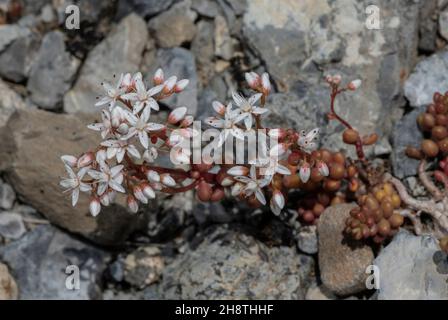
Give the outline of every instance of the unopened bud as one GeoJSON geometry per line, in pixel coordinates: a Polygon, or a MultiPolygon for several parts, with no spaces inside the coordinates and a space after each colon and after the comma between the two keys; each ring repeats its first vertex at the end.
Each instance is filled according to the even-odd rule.
{"type": "Polygon", "coordinates": [[[303,183],[305,183],[309,180],[311,172],[310,167],[308,163],[304,163],[300,168],[299,173],[300,178],[303,183]]]}
{"type": "Polygon", "coordinates": [[[162,183],[167,186],[170,187],[174,187],[176,184],[175,180],[168,174],[162,174],[160,177],[162,183]]]}
{"type": "Polygon", "coordinates": [[[180,107],[178,108],[177,108],[172,111],[171,112],[168,117],[168,122],[171,124],[175,124],[182,120],[185,116],[187,112],[187,108],[185,107],[180,107]]]}
{"type": "Polygon", "coordinates": [[[179,93],[183,91],[187,86],[189,82],[189,80],[187,79],[183,79],[179,81],[175,84],[174,91],[175,93],[179,93]]]}
{"type": "Polygon", "coordinates": [[[134,196],[130,195],[128,195],[127,200],[127,205],[131,212],[133,213],[137,213],[138,209],[138,204],[134,196]]]}
{"type": "Polygon", "coordinates": [[[226,172],[230,175],[235,176],[243,176],[248,174],[249,172],[249,168],[242,166],[236,166],[231,168],[226,172]]]}
{"type": "Polygon", "coordinates": [[[163,70],[159,68],[155,73],[153,79],[153,81],[155,85],[159,85],[163,83],[164,81],[164,74],[163,70]]]}
{"type": "Polygon", "coordinates": [[[78,159],[77,166],[78,168],[85,167],[91,164],[94,159],[95,159],[95,156],[93,152],[88,152],[84,154],[78,159]]]}
{"type": "Polygon", "coordinates": [[[99,213],[101,209],[101,207],[100,200],[96,197],[95,197],[91,199],[89,206],[90,214],[91,212],[92,216],[96,217],[99,213]]]}
{"type": "Polygon", "coordinates": [[[347,86],[349,90],[353,90],[353,91],[358,89],[361,86],[362,82],[360,79],[357,79],[352,81],[347,85],[349,86],[347,86]]]}
{"type": "Polygon", "coordinates": [[[61,160],[67,165],[70,167],[75,167],[77,165],[78,159],[75,157],[71,155],[63,155],[62,157],[61,155],[61,160]]]}

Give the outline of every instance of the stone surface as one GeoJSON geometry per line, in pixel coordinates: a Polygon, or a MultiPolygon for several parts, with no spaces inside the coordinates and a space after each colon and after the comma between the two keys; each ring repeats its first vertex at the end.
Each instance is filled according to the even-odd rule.
{"type": "Polygon", "coordinates": [[[194,251],[189,250],[164,269],[161,291],[166,299],[300,299],[304,298],[314,263],[312,258],[304,255],[297,254],[293,248],[287,247],[277,247],[269,248],[250,236],[227,231],[221,229],[209,235],[205,241],[194,251]]]}
{"type": "Polygon", "coordinates": [[[214,35],[215,51],[215,55],[225,60],[230,60],[233,56],[233,43],[229,33],[229,29],[225,18],[219,15],[214,18],[214,28],[215,26],[214,35]]]}
{"type": "Polygon", "coordinates": [[[13,207],[16,196],[14,191],[10,184],[6,183],[1,180],[0,181],[0,209],[10,209],[13,207]]]}
{"type": "MultiPolygon", "coordinates": [[[[381,9],[381,29],[369,30],[366,26],[366,8],[372,2],[354,0],[342,1],[312,0],[300,1],[288,0],[282,1],[256,0],[247,0],[248,6],[243,18],[243,38],[264,63],[279,91],[285,91],[302,96],[305,88],[311,88],[322,83],[324,75],[331,73],[340,73],[346,81],[358,78],[363,79],[363,86],[355,93],[342,94],[339,100],[340,112],[349,122],[353,123],[362,134],[376,132],[381,136],[391,131],[393,121],[399,117],[396,110],[405,104],[402,93],[402,83],[415,63],[417,49],[418,15],[419,6],[417,2],[412,1],[394,2],[383,0],[375,2],[381,9]]],[[[329,95],[320,100],[318,106],[328,113],[329,95]]],[[[343,127],[337,126],[337,137],[343,127]]],[[[329,143],[335,143],[336,137],[331,137],[329,143]]]]}
{"type": "Polygon", "coordinates": [[[311,285],[306,294],[305,300],[334,300],[338,298],[329,290],[323,286],[321,285],[314,284],[312,285],[311,285]]]}
{"type": "Polygon", "coordinates": [[[60,178],[66,175],[60,156],[66,154],[73,154],[78,155],[98,145],[99,137],[86,128],[86,124],[93,122],[98,116],[87,114],[78,116],[58,114],[37,110],[23,110],[14,114],[6,126],[0,129],[0,148],[2,152],[0,156],[0,170],[6,171],[7,181],[13,181],[15,189],[19,196],[38,210],[53,223],[73,232],[81,234],[101,243],[110,244],[122,241],[136,226],[139,217],[130,214],[121,206],[106,207],[97,218],[93,218],[88,212],[88,197],[82,194],[76,208],[72,207],[68,198],[59,185],[60,178]]]}
{"type": "Polygon", "coordinates": [[[213,38],[214,28],[214,24],[206,20],[200,20],[197,25],[197,31],[196,35],[191,44],[191,51],[195,56],[196,63],[197,67],[197,71],[200,83],[204,86],[208,84],[215,72],[214,67],[214,42],[213,38]]]}
{"type": "Polygon", "coordinates": [[[297,244],[299,249],[304,252],[308,254],[314,254],[318,252],[318,247],[317,230],[316,226],[304,226],[299,229],[297,236],[297,244]]]}
{"type": "Polygon", "coordinates": [[[183,48],[177,47],[170,49],[159,49],[157,52],[157,63],[155,66],[161,67],[164,71],[166,77],[174,75],[181,79],[187,78],[190,82],[184,91],[169,98],[161,101],[171,108],[175,108],[181,106],[187,106],[189,114],[195,114],[197,109],[198,78],[197,77],[195,59],[191,52],[183,48]]]}
{"type": "Polygon", "coordinates": [[[367,279],[366,268],[371,265],[374,258],[372,249],[368,246],[360,242],[351,241],[344,236],[343,231],[345,227],[345,222],[349,215],[350,210],[357,205],[353,204],[340,204],[326,209],[320,217],[317,228],[319,240],[319,267],[322,282],[327,288],[337,295],[344,296],[360,292],[366,289],[365,284],[365,280],[367,279]]]}
{"type": "Polygon", "coordinates": [[[153,16],[169,8],[173,4],[175,0],[119,0],[118,5],[117,13],[118,19],[125,16],[132,12],[134,12],[144,17],[153,16]]]}
{"type": "Polygon", "coordinates": [[[392,133],[392,138],[391,140],[393,148],[392,150],[391,161],[394,175],[399,178],[401,178],[416,175],[419,161],[406,156],[405,151],[408,146],[411,146],[419,148],[421,142],[424,137],[418,127],[416,120],[418,115],[424,111],[425,107],[420,107],[407,114],[396,124],[392,133]]]}
{"type": "Polygon", "coordinates": [[[0,128],[5,126],[12,114],[18,109],[23,109],[27,108],[27,107],[21,96],[13,90],[4,82],[0,78],[0,128]]]}
{"type": "MultiPolygon", "coordinates": [[[[447,270],[441,270],[437,264],[437,256],[442,254],[438,245],[437,240],[429,236],[415,236],[406,232],[402,232],[394,237],[393,241],[380,252],[379,256],[375,259],[374,264],[379,268],[380,274],[380,287],[378,291],[378,300],[448,300],[448,274],[447,270]]],[[[444,258],[445,264],[447,258],[445,254],[444,258]]]]}
{"type": "Polygon", "coordinates": [[[0,53],[0,76],[8,80],[16,82],[22,82],[27,78],[33,61],[39,48],[40,42],[40,37],[37,33],[25,34],[12,42],[4,51],[0,53]]]}
{"type": "Polygon", "coordinates": [[[80,61],[69,54],[66,50],[64,40],[64,35],[59,31],[53,31],[45,35],[41,47],[31,68],[27,88],[31,93],[30,97],[32,101],[42,108],[47,109],[55,109],[61,107],[64,95],[71,86],[75,74],[79,66],[80,61]]]}
{"type": "Polygon", "coordinates": [[[114,74],[118,76],[122,73],[138,71],[142,58],[142,54],[148,39],[148,31],[144,20],[136,14],[130,14],[120,22],[110,34],[90,52],[81,69],[80,74],[73,88],[64,96],[64,111],[71,113],[79,111],[92,112],[96,112],[98,109],[94,107],[96,101],[96,97],[103,93],[103,89],[100,84],[105,81],[118,81],[112,77],[114,74]]]}
{"type": "Polygon", "coordinates": [[[205,0],[192,0],[192,3],[191,8],[195,11],[201,15],[209,18],[213,18],[219,14],[219,7],[217,3],[213,1],[205,0]]]}
{"type": "Polygon", "coordinates": [[[29,29],[21,27],[21,26],[14,24],[7,24],[5,25],[0,25],[0,52],[2,51],[10,44],[15,40],[19,38],[27,35],[30,33],[29,29]]]}
{"type": "Polygon", "coordinates": [[[73,238],[49,225],[43,225],[36,228],[20,239],[0,248],[0,259],[12,267],[11,273],[16,279],[19,289],[19,299],[98,299],[102,297],[99,288],[99,282],[108,257],[107,253],[73,238]],[[71,265],[79,267],[80,285],[80,290],[70,290],[66,288],[66,279],[72,272],[66,273],[66,268],[71,265]]]}
{"type": "Polygon", "coordinates": [[[123,276],[125,281],[134,286],[141,289],[150,285],[158,281],[159,280],[165,266],[164,259],[161,255],[161,251],[156,246],[146,246],[139,248],[130,254],[126,256],[123,262],[124,266],[123,265],[124,272],[123,276]]]}
{"type": "Polygon", "coordinates": [[[428,0],[420,2],[419,27],[419,36],[420,34],[418,49],[424,52],[433,52],[436,50],[437,30],[437,19],[434,18],[437,16],[437,4],[438,0],[428,0]]]}
{"type": "Polygon", "coordinates": [[[18,290],[17,285],[14,279],[9,272],[8,268],[5,264],[1,263],[0,264],[0,300],[14,300],[18,298],[18,290]]]}
{"type": "Polygon", "coordinates": [[[446,85],[448,82],[448,49],[445,49],[428,57],[417,64],[414,70],[404,85],[404,90],[406,97],[409,101],[410,105],[414,107],[425,106],[432,102],[433,98],[433,95],[437,90],[443,93],[447,90],[446,85]]]}
{"type": "Polygon", "coordinates": [[[26,229],[22,218],[20,214],[13,212],[0,212],[0,236],[1,236],[7,239],[14,240],[21,238],[26,232],[26,229]]]}
{"type": "Polygon", "coordinates": [[[448,41],[448,9],[443,10],[445,11],[440,12],[439,17],[438,24],[439,22],[439,31],[441,35],[444,39],[448,41]]]}
{"type": "Polygon", "coordinates": [[[196,27],[194,23],[197,16],[195,12],[190,10],[191,2],[190,0],[184,0],[179,3],[174,5],[167,11],[150,20],[148,26],[152,33],[154,33],[155,38],[159,47],[166,48],[170,48],[180,46],[185,43],[190,41],[194,38],[196,31],[196,27]]]}

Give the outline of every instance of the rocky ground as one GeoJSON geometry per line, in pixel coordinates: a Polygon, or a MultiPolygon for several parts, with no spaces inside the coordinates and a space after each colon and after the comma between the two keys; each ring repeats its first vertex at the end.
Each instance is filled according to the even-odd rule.
{"type": "Polygon", "coordinates": [[[300,225],[295,212],[285,212],[277,218],[268,211],[253,210],[231,201],[210,204],[198,203],[192,193],[159,198],[135,216],[118,204],[93,219],[88,213],[87,199],[82,199],[75,209],[57,185],[64,169],[58,157],[65,153],[76,154],[99,141],[85,126],[100,115],[93,106],[103,80],[111,80],[113,74],[140,71],[149,76],[160,66],[168,74],[190,79],[189,89],[169,101],[170,106],[186,105],[198,118],[210,115],[212,100],[226,101],[233,89],[241,89],[245,71],[270,72],[275,91],[268,102],[270,125],[301,129],[322,128],[322,146],[345,149],[340,138],[341,125],[327,124],[328,92],[322,75],[337,72],[347,79],[361,78],[364,84],[357,94],[343,96],[336,108],[363,133],[377,132],[382,138],[369,152],[370,156],[390,160],[394,175],[405,180],[417,195],[419,191],[415,178],[417,162],[404,157],[404,147],[422,140],[414,124],[418,112],[431,101],[433,91],[448,91],[448,0],[402,1],[257,0],[0,0],[0,299],[328,299],[381,299],[424,298],[447,299],[448,265],[431,237],[418,237],[404,231],[380,251],[346,242],[341,237],[348,204],[330,208],[323,214],[317,227],[300,225]],[[372,264],[380,265],[383,286],[378,291],[365,289],[366,267],[372,264]],[[80,8],[80,30],[65,29],[65,7],[74,3],[80,8]],[[370,3],[380,7],[381,30],[367,30],[365,9],[370,3]],[[65,287],[67,265],[79,265],[81,281],[80,290],[69,291],[65,287]]]}

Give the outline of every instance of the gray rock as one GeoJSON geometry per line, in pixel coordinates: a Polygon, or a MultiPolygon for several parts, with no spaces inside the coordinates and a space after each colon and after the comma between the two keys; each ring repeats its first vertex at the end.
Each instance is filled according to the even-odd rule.
{"type": "Polygon", "coordinates": [[[169,8],[174,2],[174,0],[119,0],[118,5],[117,14],[118,18],[121,18],[133,12],[134,12],[144,17],[148,17],[153,16],[169,8]]]}
{"type": "MultiPolygon", "coordinates": [[[[395,237],[391,243],[380,252],[379,256],[375,259],[374,264],[379,268],[380,276],[378,295],[378,300],[448,300],[448,274],[439,269],[436,262],[437,255],[441,253],[436,239],[429,236],[416,236],[412,235],[407,232],[401,232],[395,237]]],[[[445,254],[444,261],[447,259],[445,254]]]]}
{"type": "Polygon", "coordinates": [[[367,289],[365,283],[367,278],[366,269],[372,262],[374,258],[373,252],[371,248],[365,244],[348,239],[344,236],[345,222],[350,215],[349,211],[357,205],[353,204],[340,204],[326,209],[320,217],[317,228],[319,240],[319,266],[322,283],[330,290],[334,293],[341,296],[345,296],[357,293],[367,289]]]}
{"type": "Polygon", "coordinates": [[[1,236],[7,239],[16,240],[22,237],[26,233],[26,229],[21,215],[17,213],[13,212],[2,212],[0,215],[0,236],[1,236]]]}
{"type": "Polygon", "coordinates": [[[65,93],[70,88],[76,72],[79,66],[80,61],[69,54],[66,50],[64,40],[64,35],[59,31],[54,31],[45,35],[35,61],[31,67],[29,80],[27,84],[27,88],[31,94],[31,100],[44,109],[55,109],[60,107],[65,93]]]}
{"type": "Polygon", "coordinates": [[[137,288],[142,289],[160,280],[160,277],[165,266],[164,258],[161,256],[161,252],[158,247],[152,246],[145,246],[138,249],[131,253],[123,260],[124,278],[125,281],[137,288]]]}
{"type": "Polygon", "coordinates": [[[315,283],[311,285],[306,294],[305,300],[336,300],[337,298],[333,293],[322,285],[318,285],[315,283]]]}
{"type": "Polygon", "coordinates": [[[439,18],[438,22],[439,24],[439,31],[441,35],[444,39],[448,41],[448,8],[441,12],[440,11],[439,18]]]}
{"type": "Polygon", "coordinates": [[[194,23],[197,16],[195,12],[190,10],[191,2],[190,0],[184,0],[179,3],[174,5],[167,11],[150,20],[148,26],[154,35],[159,47],[166,48],[178,47],[187,42],[189,42],[194,38],[196,31],[196,27],[194,23]]]}
{"type": "Polygon", "coordinates": [[[18,82],[22,82],[27,78],[33,61],[39,48],[40,40],[38,35],[34,33],[30,33],[30,34],[20,37],[10,44],[0,55],[0,76],[11,81],[18,82]]]}
{"type": "Polygon", "coordinates": [[[20,239],[0,248],[0,259],[13,268],[11,272],[18,284],[20,299],[97,299],[102,297],[99,288],[99,282],[109,255],[103,251],[72,238],[49,225],[43,225],[37,227],[20,239]],[[67,290],[66,281],[70,273],[66,274],[66,268],[70,265],[79,266],[80,290],[67,290]]]}
{"type": "Polygon", "coordinates": [[[218,202],[219,203],[210,202],[212,203],[204,203],[198,202],[193,211],[193,214],[198,224],[203,224],[207,222],[218,223],[226,223],[230,222],[236,218],[232,213],[232,211],[228,208],[224,208],[222,204],[218,202]]]}
{"type": "Polygon", "coordinates": [[[303,299],[310,281],[310,276],[313,271],[314,260],[308,256],[297,254],[294,248],[286,247],[277,247],[269,248],[250,236],[220,229],[209,235],[203,243],[194,251],[188,250],[164,269],[161,291],[166,299],[303,299]]]}
{"type": "Polygon", "coordinates": [[[142,18],[135,14],[131,14],[122,20],[109,35],[90,52],[81,69],[80,74],[73,88],[64,96],[64,111],[71,113],[79,111],[94,112],[98,110],[94,107],[96,97],[104,91],[100,84],[105,80],[114,82],[113,75],[119,75],[122,73],[138,71],[142,58],[142,54],[147,42],[148,37],[148,33],[145,22],[142,18]]]}
{"type": "Polygon", "coordinates": [[[247,0],[226,0],[226,1],[234,11],[235,15],[239,16],[243,14],[246,10],[247,6],[247,0]]]}
{"type": "Polygon", "coordinates": [[[48,4],[50,4],[53,2],[50,0],[24,0],[23,2],[24,14],[31,14],[38,15],[41,11],[44,6],[48,4]]]}
{"type": "MultiPolygon", "coordinates": [[[[416,57],[418,22],[418,3],[413,1],[395,2],[384,0],[375,1],[381,9],[382,30],[369,30],[366,26],[366,17],[365,8],[372,2],[352,0],[347,1],[305,0],[266,1],[248,0],[248,6],[243,18],[243,35],[246,42],[264,63],[279,91],[304,94],[300,87],[312,88],[320,83],[325,74],[337,72],[342,74],[346,82],[360,77],[363,81],[363,86],[356,92],[342,95],[339,100],[340,111],[350,123],[355,124],[362,135],[377,132],[380,136],[390,133],[393,121],[400,116],[395,113],[398,107],[405,104],[402,93],[402,82],[415,62],[416,57]]],[[[327,111],[329,102],[328,98],[319,102],[319,107],[327,111]]],[[[336,143],[336,135],[329,143],[336,143]]],[[[337,130],[343,130],[340,125],[337,130]]]]}
{"type": "Polygon", "coordinates": [[[407,114],[396,124],[392,133],[392,141],[393,151],[391,157],[391,161],[394,174],[396,177],[401,178],[416,175],[419,161],[406,156],[405,151],[408,146],[411,146],[419,148],[421,142],[424,137],[418,127],[416,120],[418,115],[424,110],[424,107],[420,107],[407,114]]]}
{"type": "Polygon", "coordinates": [[[0,264],[0,300],[14,300],[18,298],[18,288],[15,280],[10,273],[8,268],[5,264],[1,263],[0,264]]]}
{"type": "Polygon", "coordinates": [[[437,19],[433,18],[437,15],[437,4],[438,0],[427,0],[420,3],[419,26],[419,33],[420,37],[418,46],[420,50],[427,52],[433,52],[436,50],[437,28],[437,19]]]}
{"type": "Polygon", "coordinates": [[[447,89],[445,84],[448,83],[448,50],[446,49],[436,53],[418,63],[413,72],[405,83],[404,88],[405,96],[409,101],[411,106],[416,107],[428,105],[433,99],[433,94],[437,91],[444,93],[447,89]]]}
{"type": "Polygon", "coordinates": [[[22,37],[26,36],[30,34],[30,30],[27,28],[25,28],[15,24],[7,24],[3,25],[0,25],[0,52],[2,51],[10,44],[15,40],[21,37],[22,37]]]}
{"type": "Polygon", "coordinates": [[[0,128],[5,126],[11,115],[17,110],[24,109],[27,107],[21,96],[13,90],[4,82],[0,78],[0,128]]]}
{"type": "Polygon", "coordinates": [[[163,69],[166,77],[174,75],[179,79],[188,78],[190,82],[185,90],[179,94],[176,94],[167,99],[162,100],[166,105],[173,109],[180,106],[186,106],[188,109],[188,113],[194,115],[197,110],[197,105],[198,79],[196,71],[196,66],[194,57],[191,52],[183,48],[174,48],[170,49],[159,49],[157,52],[157,65],[163,69]]]}
{"type": "Polygon", "coordinates": [[[206,86],[215,73],[214,54],[214,42],[213,38],[214,28],[214,23],[204,20],[200,20],[197,25],[197,31],[196,35],[191,44],[191,51],[194,55],[196,60],[197,69],[199,80],[202,86],[206,86]]]}
{"type": "Polygon", "coordinates": [[[16,197],[16,195],[11,185],[0,180],[0,208],[3,209],[7,210],[12,208],[14,204],[16,197]]]}
{"type": "Polygon", "coordinates": [[[299,249],[304,252],[308,254],[314,254],[318,252],[318,247],[317,230],[316,226],[304,226],[299,229],[297,236],[297,244],[299,249]]]}
{"type": "Polygon", "coordinates": [[[192,3],[191,8],[199,14],[206,17],[211,18],[213,18],[219,14],[219,7],[216,2],[208,0],[192,0],[192,3]]]}
{"type": "Polygon", "coordinates": [[[231,36],[230,38],[229,29],[225,18],[219,15],[215,17],[214,22],[215,29],[214,31],[215,53],[216,56],[221,58],[225,60],[230,60],[233,56],[233,42],[231,36]]]}

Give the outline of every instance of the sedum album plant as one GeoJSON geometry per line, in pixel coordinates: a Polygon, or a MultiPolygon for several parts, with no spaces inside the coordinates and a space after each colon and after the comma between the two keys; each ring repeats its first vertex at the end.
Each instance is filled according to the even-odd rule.
{"type": "Polygon", "coordinates": [[[69,176],[59,183],[71,194],[72,204],[76,205],[81,192],[90,196],[90,213],[96,217],[103,207],[113,203],[117,194],[125,194],[129,211],[136,213],[141,205],[156,197],[157,192],[172,194],[195,189],[199,201],[220,201],[226,196],[246,201],[251,207],[269,206],[274,214],[279,215],[284,208],[297,210],[298,218],[305,223],[314,224],[327,206],[345,202],[357,202],[358,206],[352,210],[346,224],[346,234],[356,239],[373,240],[377,244],[394,235],[407,217],[415,223],[415,216],[402,206],[402,202],[411,207],[415,207],[399,181],[386,172],[384,167],[374,166],[366,157],[363,147],[376,143],[378,136],[374,134],[363,136],[336,112],[335,103],[338,96],[359,89],[362,80],[354,80],[342,86],[341,75],[326,76],[330,91],[329,121],[337,121],[345,127],[342,138],[345,143],[355,148],[357,159],[350,159],[338,150],[330,150],[317,147],[319,128],[271,128],[263,126],[263,118],[269,111],[267,99],[271,91],[271,84],[267,72],[261,75],[251,72],[245,74],[247,85],[254,93],[247,98],[234,91],[232,101],[225,104],[216,101],[211,104],[216,116],[204,119],[205,130],[188,112],[188,108],[183,106],[173,109],[164,121],[157,121],[154,115],[159,109],[159,102],[183,91],[188,85],[188,79],[178,80],[176,76],[166,77],[160,68],[153,77],[151,87],[145,83],[141,73],[122,75],[115,86],[104,82],[105,95],[95,104],[101,108],[101,121],[87,126],[101,135],[102,141],[98,146],[80,155],[65,155],[61,157],[69,176]],[[159,158],[164,154],[170,156],[172,166],[164,166],[159,158]]]}

